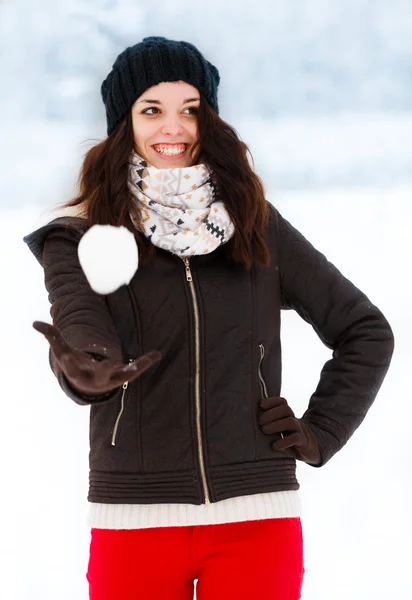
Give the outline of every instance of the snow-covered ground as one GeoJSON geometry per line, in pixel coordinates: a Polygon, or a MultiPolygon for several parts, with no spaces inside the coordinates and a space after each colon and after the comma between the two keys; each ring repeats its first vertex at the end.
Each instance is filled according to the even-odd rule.
{"type": "MultiPolygon", "coordinates": [[[[411,440],[412,405],[410,401],[410,377],[412,318],[410,307],[412,240],[412,186],[332,189],[313,191],[270,191],[269,198],[298,229],[381,308],[395,331],[396,349],[391,369],[367,418],[344,449],[320,470],[299,463],[298,471],[304,508],[305,566],[306,570],[302,600],[377,600],[412,597],[410,570],[412,523],[410,513],[412,445],[411,440]]],[[[2,434],[0,443],[2,475],[0,557],[1,566],[0,597],[6,600],[86,600],[89,532],[86,526],[88,471],[88,408],[75,405],[62,393],[48,368],[48,342],[30,327],[33,320],[51,320],[42,271],[21,238],[44,221],[40,207],[33,205],[1,211],[0,264],[1,295],[0,356],[2,379],[2,434]]],[[[315,388],[322,364],[331,356],[311,328],[294,313],[283,316],[284,393],[299,417],[305,410],[309,397],[315,388]]],[[[30,195],[30,180],[22,182],[22,194],[30,195]]]]}

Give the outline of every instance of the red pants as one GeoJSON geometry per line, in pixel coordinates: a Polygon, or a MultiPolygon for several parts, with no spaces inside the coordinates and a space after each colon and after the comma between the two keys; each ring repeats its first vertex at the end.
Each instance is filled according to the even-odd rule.
{"type": "Polygon", "coordinates": [[[304,571],[303,562],[303,548],[301,523],[300,518],[260,520],[226,524],[127,530],[114,530],[92,529],[87,578],[89,582],[90,600],[192,600],[194,593],[194,580],[198,578],[196,600],[296,600],[300,598],[304,571]]]}

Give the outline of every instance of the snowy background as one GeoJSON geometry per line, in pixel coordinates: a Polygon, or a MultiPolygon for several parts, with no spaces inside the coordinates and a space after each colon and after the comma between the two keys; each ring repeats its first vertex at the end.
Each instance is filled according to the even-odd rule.
{"type": "MultiPolygon", "coordinates": [[[[34,319],[49,320],[49,308],[41,269],[22,242],[22,237],[46,220],[49,208],[73,195],[80,161],[87,148],[105,135],[104,111],[99,94],[100,84],[118,53],[144,36],[156,34],[194,42],[221,71],[220,115],[234,126],[251,149],[270,199],[298,229],[381,308],[395,330],[396,348],[391,369],[368,416],[347,446],[319,471],[299,463],[298,471],[304,508],[305,568],[302,600],[376,600],[411,597],[410,560],[412,556],[410,394],[412,316],[410,310],[412,163],[412,0],[339,0],[255,0],[252,13],[249,2],[209,0],[190,4],[186,1],[80,0],[69,2],[4,0],[0,4],[0,70],[1,74],[0,125],[2,134],[0,180],[1,196],[0,276],[2,283],[0,332],[2,376],[3,422],[0,445],[2,477],[0,556],[0,598],[7,600],[86,600],[89,533],[86,525],[88,470],[88,408],[75,405],[62,394],[48,368],[46,341],[30,327],[34,319]]],[[[284,393],[299,416],[303,413],[329,353],[309,326],[293,313],[283,315],[284,393]]]]}

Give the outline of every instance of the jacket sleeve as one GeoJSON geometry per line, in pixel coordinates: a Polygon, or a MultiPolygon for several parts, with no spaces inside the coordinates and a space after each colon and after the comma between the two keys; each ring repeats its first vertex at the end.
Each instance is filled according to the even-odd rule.
{"type": "MultiPolygon", "coordinates": [[[[74,347],[89,353],[99,360],[109,359],[116,362],[123,362],[121,346],[113,321],[106,304],[104,297],[94,292],[87,281],[78,259],[77,249],[82,233],[73,228],[49,225],[42,228],[24,239],[44,269],[45,284],[51,306],[50,311],[53,323],[62,333],[67,342],[74,347]]],[[[55,360],[50,349],[50,365],[61,387],[68,396],[78,404],[85,405],[100,401],[107,401],[117,397],[119,389],[98,397],[84,396],[72,387],[55,360]]]]}
{"type": "Polygon", "coordinates": [[[394,337],[390,325],[380,310],[331,263],[306,240],[304,236],[276,211],[278,223],[279,253],[279,264],[282,298],[282,308],[293,309],[312,326],[321,340],[332,352],[332,357],[323,367],[317,387],[310,399],[308,408],[302,416],[302,420],[312,429],[318,440],[322,461],[314,466],[321,467],[343,447],[364,419],[381,386],[390,364],[394,346],[394,337]]]}

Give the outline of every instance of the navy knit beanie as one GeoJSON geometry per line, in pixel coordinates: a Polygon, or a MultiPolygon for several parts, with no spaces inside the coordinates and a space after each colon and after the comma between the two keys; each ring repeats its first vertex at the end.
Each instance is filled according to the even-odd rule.
{"type": "Polygon", "coordinates": [[[206,60],[195,46],[185,41],[175,41],[162,37],[148,37],[135,45],[127,48],[117,57],[111,71],[102,84],[101,89],[102,98],[106,108],[107,134],[110,135],[130,110],[137,98],[141,96],[146,89],[162,82],[184,81],[197,88],[214,110],[218,113],[217,89],[220,81],[219,73],[216,67],[206,60]]]}

